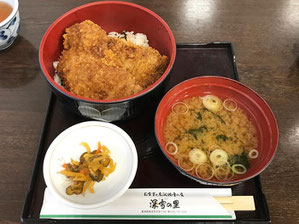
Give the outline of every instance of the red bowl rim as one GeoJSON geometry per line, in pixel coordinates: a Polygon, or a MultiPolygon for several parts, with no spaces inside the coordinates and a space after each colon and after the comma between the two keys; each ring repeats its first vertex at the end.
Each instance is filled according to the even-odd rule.
{"type": "Polygon", "coordinates": [[[176,56],[176,44],[174,36],[170,28],[166,22],[162,18],[152,11],[142,6],[133,3],[117,1],[106,1],[104,2],[95,2],[82,5],[72,9],[62,15],[52,23],[45,33],[41,41],[39,49],[39,61],[40,67],[45,77],[51,85],[53,87],[61,93],[76,100],[87,102],[96,103],[106,103],[108,104],[122,102],[138,98],[146,94],[154,89],[163,82],[163,80],[167,77],[171,70],[173,66],[176,56]],[[162,76],[151,85],[145,89],[133,95],[116,99],[108,100],[102,100],[92,99],[84,97],[79,96],[68,91],[56,83],[49,73],[48,73],[42,56],[44,52],[44,48],[45,40],[51,31],[56,25],[58,23],[64,18],[80,9],[88,7],[95,5],[103,5],[105,4],[110,4],[125,5],[140,9],[148,13],[158,19],[163,25],[166,29],[170,37],[171,43],[173,50],[170,56],[170,60],[168,65],[162,76]]]}
{"type": "Polygon", "coordinates": [[[190,178],[200,182],[206,183],[212,185],[220,185],[218,186],[232,185],[240,183],[253,178],[257,176],[269,166],[273,159],[276,153],[278,145],[279,139],[279,131],[277,121],[275,117],[273,112],[267,102],[255,91],[249,87],[242,83],[236,80],[225,77],[217,76],[198,76],[200,77],[196,77],[188,79],[179,83],[170,89],[164,96],[161,100],[157,108],[155,115],[155,119],[154,130],[156,139],[159,146],[161,150],[167,159],[171,162],[174,167],[178,169],[181,173],[190,178]],[[270,113],[269,119],[273,119],[273,121],[275,132],[272,133],[276,134],[276,137],[272,139],[276,140],[275,141],[275,146],[274,151],[269,160],[267,164],[266,164],[257,172],[246,178],[242,178],[232,181],[214,181],[208,180],[193,176],[186,171],[179,167],[173,162],[165,152],[165,151],[160,142],[157,134],[157,130],[158,122],[157,115],[161,109],[162,106],[161,106],[165,99],[168,95],[173,93],[179,86],[196,79],[212,79],[210,78],[222,80],[220,79],[222,79],[230,81],[240,85],[246,88],[256,95],[262,102],[266,106],[270,113]]]}

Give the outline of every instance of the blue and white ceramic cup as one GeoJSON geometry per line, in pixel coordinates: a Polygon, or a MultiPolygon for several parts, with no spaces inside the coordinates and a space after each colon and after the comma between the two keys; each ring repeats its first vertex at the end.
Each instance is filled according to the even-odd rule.
{"type": "Polygon", "coordinates": [[[2,2],[3,2],[7,3],[11,5],[13,9],[11,13],[5,20],[0,23],[0,50],[3,50],[7,48],[13,43],[16,38],[18,34],[20,22],[19,9],[18,11],[19,5],[19,4],[18,0],[0,0],[2,2]]]}

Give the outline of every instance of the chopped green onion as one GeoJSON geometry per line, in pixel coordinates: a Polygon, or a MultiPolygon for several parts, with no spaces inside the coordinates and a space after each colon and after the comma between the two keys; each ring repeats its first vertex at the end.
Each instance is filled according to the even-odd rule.
{"type": "Polygon", "coordinates": [[[222,108],[222,103],[221,98],[220,100],[217,96],[211,95],[207,95],[203,97],[202,96],[203,104],[204,106],[208,109],[212,111],[220,111],[222,108]]]}
{"type": "Polygon", "coordinates": [[[178,152],[178,148],[176,144],[173,142],[168,142],[165,147],[167,152],[172,155],[174,155],[178,152]],[[174,150],[170,149],[173,147],[174,150]]]}
{"type": "Polygon", "coordinates": [[[253,149],[249,151],[248,156],[248,157],[252,159],[256,159],[258,157],[259,153],[256,149],[253,149]]]}
{"type": "Polygon", "coordinates": [[[231,168],[234,173],[239,174],[243,174],[247,172],[247,169],[244,165],[240,164],[234,164],[231,168]]]}
{"type": "Polygon", "coordinates": [[[210,160],[214,165],[219,166],[227,163],[228,159],[228,155],[224,150],[220,149],[215,149],[210,155],[210,160]]]}
{"type": "Polygon", "coordinates": [[[194,149],[189,152],[189,158],[191,162],[195,164],[200,165],[206,162],[207,161],[207,157],[206,153],[199,149],[194,149]]]}
{"type": "Polygon", "coordinates": [[[226,99],[225,101],[224,99],[223,106],[226,110],[233,112],[236,111],[238,106],[237,105],[237,104],[234,100],[230,99],[226,99]]]}

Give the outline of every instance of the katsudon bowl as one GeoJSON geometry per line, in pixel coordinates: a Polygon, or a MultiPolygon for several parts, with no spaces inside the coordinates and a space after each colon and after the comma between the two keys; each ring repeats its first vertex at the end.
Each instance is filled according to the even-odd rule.
{"type": "MultiPolygon", "coordinates": [[[[155,133],[159,146],[166,157],[179,172],[194,180],[206,185],[229,186],[238,184],[248,180],[260,174],[271,162],[274,157],[277,148],[279,136],[278,127],[274,114],[264,99],[254,91],[240,82],[227,78],[212,76],[204,76],[193,78],[180,83],[167,92],[161,101],[157,109],[155,119],[155,133]],[[252,153],[228,153],[234,146],[234,141],[238,144],[238,140],[250,143],[255,142],[254,146],[249,147],[252,153]],[[237,134],[227,132],[227,128],[233,129],[237,134]],[[228,176],[221,175],[226,171],[231,171],[228,176]],[[255,129],[254,135],[250,135],[249,130],[255,129]],[[249,138],[242,138],[244,134],[248,134],[249,138]],[[240,170],[241,166],[245,169],[240,170]]],[[[239,144],[237,148],[249,146],[239,144]]]]}
{"type": "Polygon", "coordinates": [[[176,55],[176,43],[172,31],[163,19],[153,12],[146,8],[135,4],[123,2],[108,1],[106,2],[96,2],[80,6],[69,11],[57,19],[47,30],[42,39],[39,50],[39,60],[41,69],[52,90],[59,100],[70,110],[80,115],[97,120],[105,121],[109,122],[121,120],[127,120],[135,117],[139,114],[152,108],[157,105],[163,94],[166,81],[174,63],[176,55]],[[136,33],[141,33],[146,35],[149,42],[149,46],[159,51],[160,54],[168,56],[169,62],[165,71],[154,83],[143,90],[133,95],[110,100],[100,100],[82,97],[68,91],[60,85],[54,80],[55,70],[52,63],[58,60],[63,49],[63,34],[65,34],[65,29],[77,23],[84,22],[82,21],[89,20],[100,26],[108,33],[113,31],[121,33],[124,30],[133,31],[136,33]]]}

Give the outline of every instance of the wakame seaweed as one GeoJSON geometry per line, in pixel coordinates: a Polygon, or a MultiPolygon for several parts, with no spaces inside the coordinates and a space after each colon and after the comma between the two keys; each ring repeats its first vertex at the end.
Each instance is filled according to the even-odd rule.
{"type": "Polygon", "coordinates": [[[187,132],[192,135],[193,135],[196,140],[197,140],[197,134],[199,133],[203,133],[204,129],[206,131],[208,131],[208,129],[206,125],[202,125],[204,126],[200,126],[199,128],[195,129],[189,129],[187,132]]]}
{"type": "Polygon", "coordinates": [[[210,112],[214,114],[213,115],[217,117],[221,122],[221,123],[226,124],[224,120],[218,115],[212,112],[210,112]]]}
{"type": "Polygon", "coordinates": [[[217,114],[211,111],[206,108],[202,108],[203,111],[207,111],[213,114],[214,116],[215,117],[220,120],[220,122],[226,125],[226,122],[221,118],[222,117],[217,114]]]}
{"type": "Polygon", "coordinates": [[[197,119],[201,121],[202,121],[202,116],[200,112],[198,112],[197,115],[197,119]]]}
{"type": "Polygon", "coordinates": [[[225,136],[227,135],[217,135],[216,138],[218,140],[223,140],[225,142],[228,140],[232,140],[232,138],[230,137],[225,136]]]}
{"type": "Polygon", "coordinates": [[[248,170],[250,168],[250,164],[247,156],[244,151],[242,154],[236,154],[229,157],[229,163],[231,166],[235,164],[240,164],[244,165],[248,170]]]}

